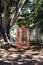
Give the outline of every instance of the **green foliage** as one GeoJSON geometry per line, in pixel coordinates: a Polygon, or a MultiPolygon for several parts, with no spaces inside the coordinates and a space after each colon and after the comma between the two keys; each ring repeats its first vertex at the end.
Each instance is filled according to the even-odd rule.
{"type": "Polygon", "coordinates": [[[43,18],[43,0],[34,0],[33,3],[33,7],[31,11],[32,14],[31,14],[33,18],[33,22],[39,22],[40,19],[40,22],[43,18]]]}
{"type": "Polygon", "coordinates": [[[26,27],[27,23],[24,19],[20,19],[15,23],[19,26],[21,26],[21,24],[25,25],[26,27]]]}
{"type": "Polygon", "coordinates": [[[24,19],[20,20],[19,19],[17,23],[19,24],[17,25],[23,24],[21,23],[25,24],[26,25],[30,25],[28,24],[33,23],[40,22],[41,31],[43,31],[43,0],[33,0],[33,2],[29,1],[31,0],[26,0],[26,2],[24,6],[24,8],[23,6],[21,13],[22,11],[21,17],[24,17],[24,19]],[[30,13],[29,10],[28,9],[30,9],[30,13]],[[24,21],[26,23],[23,23],[24,21]],[[20,22],[22,21],[22,23],[20,22]]]}

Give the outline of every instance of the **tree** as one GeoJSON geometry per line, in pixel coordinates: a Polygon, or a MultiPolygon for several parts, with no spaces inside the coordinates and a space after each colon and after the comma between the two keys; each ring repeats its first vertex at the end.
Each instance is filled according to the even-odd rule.
{"type": "Polygon", "coordinates": [[[43,32],[43,0],[33,0],[33,2],[31,4],[31,9],[30,7],[31,12],[29,18],[32,24],[33,22],[34,24],[38,22],[39,22],[40,27],[42,32],[43,32]],[[41,25],[40,26],[40,24],[41,24],[41,25]]]}
{"type": "MultiPolygon", "coordinates": [[[[20,15],[21,18],[22,16],[22,21],[23,21],[22,24],[24,22],[25,25],[29,26],[30,22],[29,18],[30,14],[31,2],[30,0],[26,0],[25,4],[21,10],[20,15]],[[23,19],[23,18],[24,18],[25,19],[23,19]]],[[[20,22],[20,21],[19,20],[19,22],[20,22]]]]}
{"type": "Polygon", "coordinates": [[[0,27],[3,27],[1,28],[1,33],[4,38],[6,42],[7,41],[8,42],[8,33],[9,33],[9,27],[10,27],[10,23],[12,23],[13,24],[16,20],[19,14],[18,13],[19,12],[19,8],[22,8],[26,0],[0,0],[0,23],[1,23],[0,27]],[[11,21],[10,21],[10,15],[12,14],[10,12],[11,11],[11,7],[13,7],[14,6],[16,8],[14,13],[14,17],[13,20],[11,19],[11,21]],[[2,14],[4,14],[4,17],[2,17],[2,14]],[[4,11],[2,12],[2,11],[4,11]],[[12,22],[14,22],[12,23],[12,22]],[[3,5],[3,6],[2,6],[3,5]],[[3,9],[2,8],[3,8],[3,9]],[[2,10],[1,10],[2,9],[2,10]]]}
{"type": "Polygon", "coordinates": [[[0,29],[1,31],[2,19],[2,11],[1,2],[3,1],[0,0],[0,29]]]}
{"type": "Polygon", "coordinates": [[[32,5],[30,17],[31,22],[35,24],[36,34],[36,42],[39,42],[38,37],[41,38],[39,37],[40,35],[38,29],[39,26],[41,30],[43,33],[43,0],[33,0],[32,5]]]}
{"type": "Polygon", "coordinates": [[[34,23],[39,22],[41,22],[43,18],[43,0],[33,0],[33,2],[31,12],[31,17],[33,17],[33,21],[34,23]]]}

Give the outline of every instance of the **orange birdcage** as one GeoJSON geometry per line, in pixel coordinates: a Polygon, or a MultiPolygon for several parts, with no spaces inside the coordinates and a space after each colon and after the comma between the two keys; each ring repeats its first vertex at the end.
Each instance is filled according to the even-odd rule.
{"type": "Polygon", "coordinates": [[[29,37],[29,32],[27,28],[23,25],[21,25],[21,27],[17,30],[16,39],[16,47],[19,48],[24,48],[25,49],[30,48],[29,37]]]}

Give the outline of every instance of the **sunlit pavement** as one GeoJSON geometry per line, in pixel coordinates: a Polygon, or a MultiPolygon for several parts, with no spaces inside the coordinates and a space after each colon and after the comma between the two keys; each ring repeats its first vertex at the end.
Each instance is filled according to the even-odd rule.
{"type": "MultiPolygon", "coordinates": [[[[0,65],[7,65],[8,64],[8,65],[43,65],[43,48],[39,49],[38,48],[35,50],[35,48],[34,49],[32,49],[32,46],[31,49],[23,50],[23,51],[20,51],[17,48],[10,48],[7,50],[0,48],[0,65]]],[[[34,47],[34,46],[33,46],[34,47]]]]}
{"type": "MultiPolygon", "coordinates": [[[[21,50],[11,46],[12,47],[8,47],[8,45],[6,46],[3,45],[8,43],[4,42],[5,43],[2,42],[2,47],[1,45],[1,41],[0,44],[0,65],[43,65],[43,47],[33,46],[29,47],[31,48],[26,50],[21,50]]],[[[1,40],[3,41],[5,40],[1,40]]]]}

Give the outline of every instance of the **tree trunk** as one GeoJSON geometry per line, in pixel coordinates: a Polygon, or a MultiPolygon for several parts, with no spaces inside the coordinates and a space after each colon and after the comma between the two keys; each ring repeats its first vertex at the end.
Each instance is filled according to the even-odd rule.
{"type": "Polygon", "coordinates": [[[7,34],[9,31],[8,32],[9,26],[8,28],[9,22],[9,18],[10,14],[9,5],[8,1],[6,1],[4,0],[4,15],[2,25],[2,32],[6,42],[7,40],[8,42],[7,38],[7,34]]]}
{"type": "Polygon", "coordinates": [[[17,6],[16,5],[16,10],[14,14],[14,17],[11,21],[11,27],[14,23],[15,22],[16,22],[17,17],[18,19],[19,13],[20,15],[19,9],[22,9],[23,6],[26,1],[27,0],[20,0],[17,6]]]}
{"type": "Polygon", "coordinates": [[[2,24],[2,6],[1,5],[2,1],[0,0],[0,36],[1,36],[2,24]]]}
{"type": "MultiPolygon", "coordinates": [[[[3,2],[2,6],[4,3],[4,17],[2,18],[2,22],[1,22],[0,23],[2,23],[2,30],[2,34],[6,42],[7,41],[8,43],[8,35],[10,22],[9,20],[11,19],[9,19],[10,17],[10,4],[12,3],[8,3],[12,1],[13,0],[9,1],[11,0],[2,0],[3,2]]],[[[26,0],[20,0],[18,4],[16,2],[16,9],[13,20],[11,22],[12,22],[12,26],[13,25],[17,18],[19,14],[19,8],[22,8],[26,0]]],[[[1,17],[2,13],[0,11],[0,19],[1,17]]],[[[1,27],[1,26],[0,25],[0,27],[1,27]]],[[[0,20],[0,21],[1,21],[1,20],[0,20]]]]}

